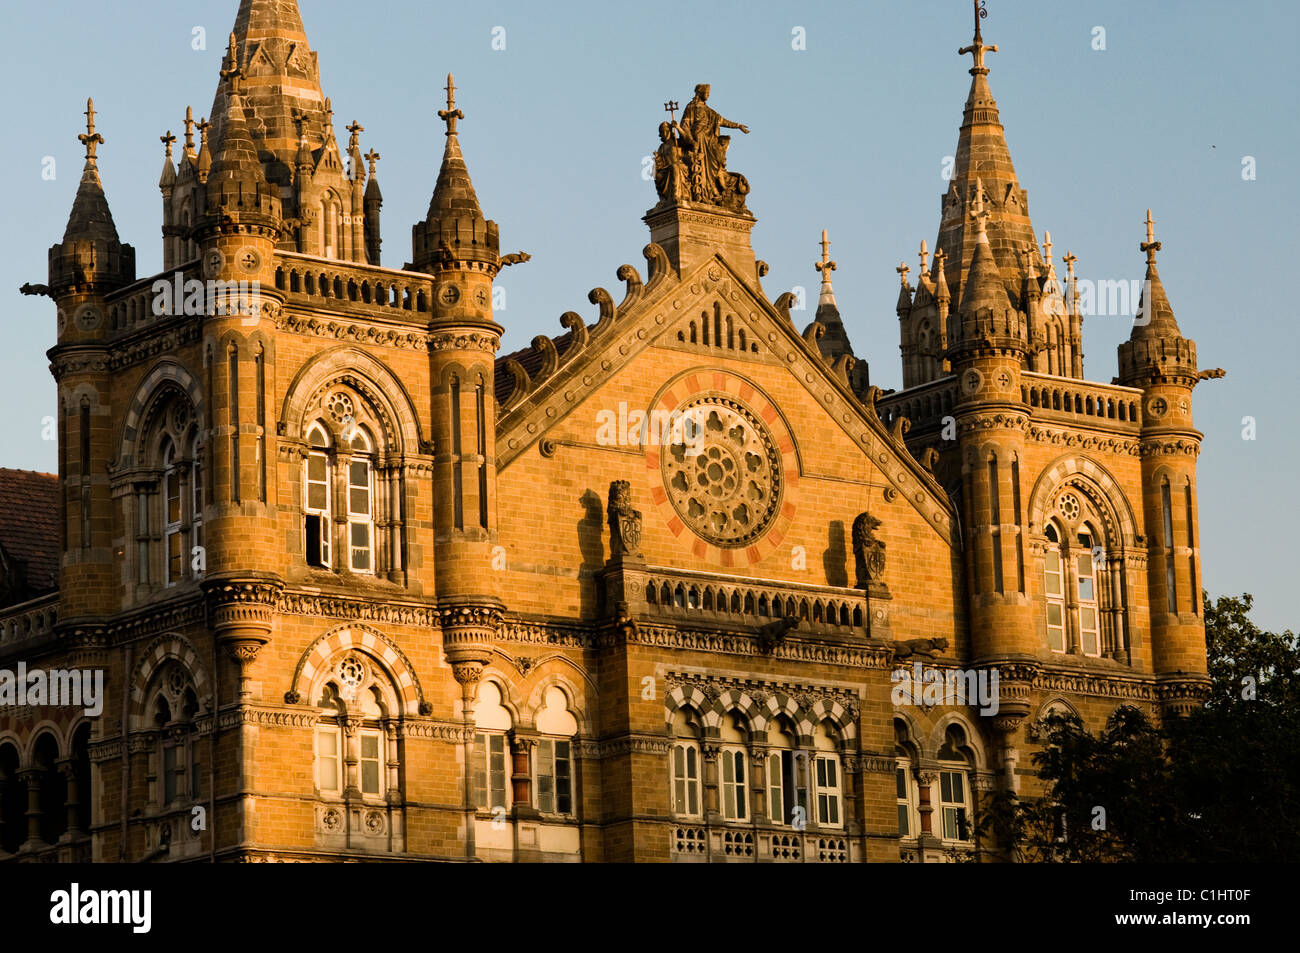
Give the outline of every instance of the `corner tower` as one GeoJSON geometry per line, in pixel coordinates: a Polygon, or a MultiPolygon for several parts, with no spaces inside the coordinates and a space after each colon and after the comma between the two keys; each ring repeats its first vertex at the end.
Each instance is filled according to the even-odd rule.
{"type": "Polygon", "coordinates": [[[445,655],[462,687],[465,720],[471,719],[479,677],[490,656],[503,605],[491,561],[496,535],[496,484],[494,362],[503,329],[493,320],[493,281],[502,266],[497,225],[483,216],[458,140],[457,123],[465,115],[455,104],[454,79],[447,75],[447,106],[437,114],[446,124],[444,153],[426,219],[413,227],[413,268],[435,276],[433,315],[429,323],[434,474],[435,576],[445,655]]]}
{"type": "Polygon", "coordinates": [[[1222,371],[1198,372],[1195,342],[1182,336],[1156,267],[1156,254],[1163,246],[1154,238],[1154,221],[1148,208],[1146,222],[1147,238],[1139,247],[1146,253],[1147,265],[1141,300],[1130,339],[1118,346],[1119,384],[1142,389],[1141,460],[1143,513],[1148,553],[1148,582],[1153,663],[1164,709],[1177,712],[1199,704],[1205,690],[1206,650],[1202,611],[1197,514],[1196,463],[1203,435],[1193,427],[1191,395],[1200,379],[1222,375],[1222,371]]]}

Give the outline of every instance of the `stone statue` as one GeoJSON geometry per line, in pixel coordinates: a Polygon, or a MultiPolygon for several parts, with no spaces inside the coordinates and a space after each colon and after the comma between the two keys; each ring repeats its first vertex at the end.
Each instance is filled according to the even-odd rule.
{"type": "Polygon", "coordinates": [[[764,654],[772,652],[777,645],[784,641],[790,632],[798,628],[799,620],[792,616],[786,616],[768,623],[758,629],[757,634],[760,649],[764,654]]]}
{"type": "Polygon", "coordinates": [[[894,642],[895,662],[917,656],[931,658],[935,658],[948,648],[949,642],[944,638],[927,639],[923,638],[894,642]]]}
{"type": "Polygon", "coordinates": [[[863,587],[872,582],[878,583],[882,581],[885,563],[885,543],[875,536],[875,530],[881,526],[881,521],[864,511],[855,518],[852,528],[852,541],[855,557],[857,577],[856,586],[863,587]]]}
{"type": "Polygon", "coordinates": [[[630,484],[626,479],[611,482],[607,513],[611,536],[611,558],[626,557],[639,557],[642,534],[642,517],[641,512],[633,508],[630,484]]]}
{"type": "MultiPolygon", "coordinates": [[[[748,126],[727,120],[707,105],[710,89],[708,83],[695,86],[695,96],[685,107],[680,125],[670,123],[670,132],[674,132],[687,170],[689,197],[692,201],[740,210],[744,208],[745,196],[749,191],[749,184],[742,174],[726,171],[726,158],[731,137],[719,134],[722,128],[733,128],[747,134],[748,126]]],[[[668,198],[661,188],[660,196],[668,198]]],[[[661,140],[665,132],[661,126],[661,140]]]]}
{"type": "Polygon", "coordinates": [[[660,145],[656,151],[654,159],[656,188],[661,199],[673,203],[691,198],[690,186],[682,149],[677,135],[679,128],[677,122],[661,122],[659,127],[660,145]]]}

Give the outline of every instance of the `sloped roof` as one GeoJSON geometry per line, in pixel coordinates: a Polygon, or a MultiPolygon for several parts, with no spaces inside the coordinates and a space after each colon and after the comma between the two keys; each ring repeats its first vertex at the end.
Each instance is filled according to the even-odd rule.
{"type": "Polygon", "coordinates": [[[57,475],[17,469],[0,468],[0,543],[10,555],[26,561],[28,586],[33,596],[54,590],[57,586],[60,555],[59,509],[59,481],[57,475]]]}

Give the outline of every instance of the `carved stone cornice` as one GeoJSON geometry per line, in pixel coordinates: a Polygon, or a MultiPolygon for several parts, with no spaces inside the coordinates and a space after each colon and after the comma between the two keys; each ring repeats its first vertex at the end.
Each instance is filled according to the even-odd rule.
{"type": "Polygon", "coordinates": [[[265,727],[308,728],[314,727],[319,720],[319,712],[288,709],[243,705],[235,708],[222,710],[217,719],[218,728],[225,729],[246,725],[265,727]]]}
{"type": "Polygon", "coordinates": [[[1200,441],[1186,438],[1158,437],[1148,437],[1141,440],[1141,456],[1160,456],[1181,454],[1196,457],[1201,451],[1200,441]]]}
{"type": "Polygon", "coordinates": [[[474,728],[458,723],[404,720],[398,726],[400,737],[434,740],[454,744],[460,744],[471,742],[475,733],[474,728]]]}
{"type": "Polygon", "coordinates": [[[1038,442],[1076,449],[1121,455],[1138,456],[1140,451],[1138,440],[1121,436],[1083,433],[1031,424],[1027,429],[1026,434],[1028,438],[1038,442]]]}
{"type": "Polygon", "coordinates": [[[767,653],[763,653],[758,636],[732,632],[713,632],[637,623],[617,630],[606,631],[599,636],[598,644],[608,647],[620,640],[641,645],[746,656],[758,656],[793,661],[816,662],[865,669],[889,669],[892,665],[892,648],[864,643],[861,647],[799,638],[792,634],[767,653]]]}
{"type": "Polygon", "coordinates": [[[141,363],[162,354],[173,354],[180,349],[198,342],[202,335],[202,323],[200,318],[182,316],[164,330],[158,327],[150,327],[146,333],[115,343],[110,349],[107,363],[108,369],[115,371],[141,363]]]}
{"type": "Polygon", "coordinates": [[[430,336],[422,331],[406,331],[359,322],[323,319],[313,315],[296,314],[284,311],[276,322],[277,330],[369,345],[402,349],[424,349],[430,345],[430,336]]]}
{"type": "Polygon", "coordinates": [[[432,628],[438,625],[439,620],[436,605],[401,603],[382,601],[380,597],[369,599],[286,590],[278,596],[275,607],[277,612],[290,615],[299,615],[353,621],[377,622],[416,627],[432,628]]]}
{"type": "Polygon", "coordinates": [[[1203,706],[1211,691],[1211,682],[1208,676],[1174,676],[1165,675],[1157,677],[1156,692],[1163,711],[1168,715],[1185,715],[1203,706]]]}
{"type": "Polygon", "coordinates": [[[559,623],[504,619],[497,635],[497,641],[527,644],[542,644],[566,647],[581,648],[592,647],[596,641],[596,634],[591,630],[574,625],[559,623]]]}
{"type": "Polygon", "coordinates": [[[670,670],[665,673],[665,683],[671,688],[697,689],[713,704],[727,692],[748,695],[765,716],[770,710],[764,707],[768,698],[774,695],[794,701],[801,715],[813,720],[812,711],[819,700],[829,712],[832,703],[837,703],[844,712],[843,719],[850,723],[857,721],[860,699],[855,691],[805,683],[799,683],[753,677],[744,679],[730,678],[703,672],[687,672],[670,670]]]}
{"type": "Polygon", "coordinates": [[[465,629],[484,630],[494,633],[500,628],[503,620],[503,606],[485,601],[475,601],[437,606],[438,625],[445,633],[451,630],[465,629]]]}
{"type": "Polygon", "coordinates": [[[428,350],[435,351],[454,349],[463,350],[476,350],[486,352],[494,355],[500,343],[496,336],[484,333],[474,332],[454,331],[456,332],[439,332],[431,333],[428,337],[428,350]]]}
{"type": "Polygon", "coordinates": [[[859,772],[893,775],[897,768],[897,758],[874,755],[864,755],[857,759],[859,772]]]}
{"type": "Polygon", "coordinates": [[[1144,702],[1158,701],[1156,687],[1153,680],[1086,673],[1075,673],[1056,671],[1044,671],[1035,679],[1034,688],[1040,692],[1058,692],[1063,694],[1086,695],[1109,698],[1116,698],[1144,702]]]}

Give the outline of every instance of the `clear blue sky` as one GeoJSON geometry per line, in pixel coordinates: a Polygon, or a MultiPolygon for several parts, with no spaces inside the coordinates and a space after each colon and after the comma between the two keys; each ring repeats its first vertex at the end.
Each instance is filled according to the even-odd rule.
{"type": "MultiPolygon", "coordinates": [[[[819,230],[830,229],[837,297],[856,351],[870,360],[873,383],[899,387],[895,265],[937,234],[942,160],[954,151],[970,62],[955,53],[971,36],[971,7],[965,0],[895,3],[658,2],[654,3],[441,3],[424,0],[300,0],[303,18],[340,125],[358,118],[366,128],[362,145],[382,153],[384,264],[399,268],[409,255],[409,228],[426,210],[443,144],[437,110],[448,70],[457,74],[463,148],[485,212],[500,224],[503,251],[527,250],[534,259],[504,273],[506,349],[519,348],[539,332],[558,333],[562,311],[592,312],[585,295],[596,284],[619,289],[614,270],[625,261],[643,269],[644,212],[656,199],[640,162],[653,149],[665,99],[689,100],[695,82],[712,83],[712,106],[753,131],[733,138],[730,165],[750,180],[756,253],[771,264],[768,294],[802,284],[815,294],[819,230]],[[806,32],[806,50],[792,50],[793,28],[806,32]],[[505,51],[491,48],[497,26],[505,28],[505,51]]],[[[1155,211],[1163,280],[1183,331],[1197,341],[1201,367],[1225,366],[1228,377],[1198,386],[1194,412],[1205,439],[1199,470],[1204,583],[1212,593],[1255,593],[1257,621],[1271,628],[1295,627],[1298,431],[1292,400],[1300,341],[1291,288],[1297,254],[1297,5],[1291,2],[1100,2],[1073,4],[988,0],[991,83],[1036,229],[1052,231],[1057,256],[1074,251],[1081,278],[1141,278],[1144,209],[1155,211]],[[1257,440],[1241,439],[1244,416],[1257,419],[1257,440]],[[1256,158],[1256,180],[1241,178],[1243,156],[1256,158]],[[1097,26],[1105,28],[1106,50],[1092,49],[1097,26]]],[[[185,105],[207,114],[238,0],[3,2],[6,37],[0,85],[6,91],[7,147],[0,151],[6,227],[0,231],[0,284],[10,329],[1,366],[3,465],[50,471],[56,467],[55,446],[41,437],[41,419],[56,407],[45,351],[56,342],[51,302],[17,295],[20,283],[45,281],[48,246],[61,238],[79,176],[84,99],[93,94],[99,113],[101,169],[119,233],[136,247],[141,277],[161,268],[159,134],[181,131],[185,105]],[[207,29],[207,51],[191,49],[193,27],[207,29]],[[42,180],[43,157],[56,157],[57,178],[42,180]]],[[[1109,382],[1128,321],[1099,316],[1085,322],[1085,376],[1109,382]]]]}

